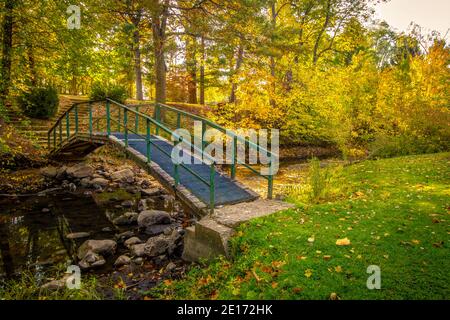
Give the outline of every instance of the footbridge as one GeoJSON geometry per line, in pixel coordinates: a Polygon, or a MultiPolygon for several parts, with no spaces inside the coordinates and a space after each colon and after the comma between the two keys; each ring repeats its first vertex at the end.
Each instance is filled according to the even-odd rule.
{"type": "Polygon", "coordinates": [[[77,102],[60,116],[48,132],[48,146],[51,158],[58,160],[73,160],[82,158],[105,144],[111,144],[117,147],[136,163],[159,181],[164,187],[195,212],[202,215],[213,214],[214,208],[254,201],[260,196],[236,180],[236,170],[243,168],[267,180],[268,199],[272,198],[274,177],[271,171],[271,162],[267,165],[269,174],[263,175],[258,168],[238,160],[237,152],[238,144],[243,144],[249,150],[265,153],[270,161],[278,161],[277,156],[259,145],[203,117],[161,103],[151,103],[135,105],[125,105],[109,99],[98,101],[77,102]],[[218,159],[205,151],[209,143],[204,138],[204,133],[209,129],[215,129],[232,143],[231,161],[226,172],[218,166],[218,159]],[[184,129],[193,135],[195,122],[201,125],[201,143],[193,143],[184,139],[177,129],[184,129]],[[175,147],[190,157],[192,161],[172,161],[172,152],[175,147]]]}

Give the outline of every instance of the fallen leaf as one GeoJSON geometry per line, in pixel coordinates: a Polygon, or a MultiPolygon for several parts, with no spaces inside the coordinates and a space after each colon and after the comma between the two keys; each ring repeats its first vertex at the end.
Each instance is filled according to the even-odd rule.
{"type": "Polygon", "coordinates": [[[342,271],[342,267],[341,266],[337,266],[336,265],[335,270],[337,273],[341,273],[342,271]]]}
{"type": "Polygon", "coordinates": [[[315,242],[315,238],[314,237],[310,237],[310,239],[309,237],[307,241],[310,243],[314,243],[315,242]]]}
{"type": "Polygon", "coordinates": [[[330,294],[330,298],[328,299],[335,301],[333,300],[338,300],[340,299],[337,294],[333,292],[333,293],[330,294]]]}
{"type": "Polygon", "coordinates": [[[347,246],[351,244],[351,241],[347,238],[343,238],[345,239],[339,239],[336,241],[336,245],[341,246],[347,246]]]}
{"type": "Polygon", "coordinates": [[[301,288],[295,287],[297,288],[293,288],[292,292],[293,290],[293,294],[294,292],[296,294],[301,292],[304,290],[301,288]]]}
{"type": "Polygon", "coordinates": [[[271,284],[271,285],[273,289],[277,288],[278,287],[278,283],[274,282],[271,284]]]}
{"type": "Polygon", "coordinates": [[[420,241],[418,240],[412,240],[411,242],[416,245],[420,244],[420,241]]]}
{"type": "Polygon", "coordinates": [[[312,270],[310,269],[305,270],[305,274],[304,272],[305,277],[310,278],[312,275],[312,270]]]}
{"type": "Polygon", "coordinates": [[[329,261],[331,258],[331,256],[329,255],[324,255],[323,258],[325,261],[329,261]]]}

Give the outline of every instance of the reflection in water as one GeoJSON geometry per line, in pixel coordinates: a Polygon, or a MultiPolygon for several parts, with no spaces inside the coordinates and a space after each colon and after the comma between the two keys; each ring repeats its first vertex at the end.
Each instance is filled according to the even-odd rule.
{"type": "Polygon", "coordinates": [[[41,277],[47,268],[59,262],[75,259],[75,248],[87,239],[71,240],[66,238],[67,233],[80,232],[91,232],[90,239],[110,238],[114,235],[110,232],[101,231],[107,228],[114,230],[115,228],[105,215],[105,209],[98,207],[91,197],[69,194],[59,194],[51,196],[24,198],[16,201],[9,199],[0,199],[0,274],[10,278],[25,269],[31,269],[37,278],[41,277]]]}

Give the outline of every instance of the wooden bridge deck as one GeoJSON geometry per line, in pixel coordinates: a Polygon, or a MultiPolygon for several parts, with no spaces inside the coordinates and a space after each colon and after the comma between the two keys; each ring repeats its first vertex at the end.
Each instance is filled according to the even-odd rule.
{"type": "MultiPolygon", "coordinates": [[[[175,187],[173,176],[174,176],[174,166],[171,158],[156,147],[152,147],[152,163],[148,164],[146,160],[146,152],[147,144],[145,140],[137,135],[131,134],[128,135],[128,147],[125,146],[125,138],[123,133],[116,133],[112,132],[109,137],[104,133],[95,133],[91,135],[87,133],[80,133],[72,137],[52,152],[51,157],[56,158],[76,159],[88,154],[106,143],[110,143],[121,148],[139,165],[151,174],[165,187],[181,195],[181,201],[196,211],[202,211],[206,214],[210,196],[210,188],[197,179],[181,165],[179,168],[180,186],[175,187]]],[[[216,171],[214,179],[215,181],[215,207],[252,201],[260,197],[255,192],[227,176],[216,171]]],[[[210,175],[210,166],[204,163],[199,164],[195,164],[192,154],[190,164],[183,164],[188,168],[204,179],[209,181],[210,175]]],[[[152,144],[156,144],[168,154],[172,153],[173,146],[162,137],[151,135],[152,144]]]]}

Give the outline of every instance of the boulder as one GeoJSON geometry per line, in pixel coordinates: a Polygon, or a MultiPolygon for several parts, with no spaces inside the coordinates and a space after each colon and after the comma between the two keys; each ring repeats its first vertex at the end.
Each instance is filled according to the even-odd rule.
{"type": "Polygon", "coordinates": [[[57,172],[56,179],[60,180],[64,180],[66,178],[66,174],[67,168],[66,166],[61,166],[63,167],[58,168],[57,172]]]}
{"type": "Polygon", "coordinates": [[[51,178],[56,178],[56,177],[58,173],[58,169],[56,167],[50,166],[52,167],[46,167],[41,169],[40,172],[44,177],[51,178]]]}
{"type": "Polygon", "coordinates": [[[137,237],[133,237],[131,238],[130,238],[124,242],[124,244],[127,248],[131,248],[133,246],[137,244],[141,244],[143,242],[137,237]]]}
{"type": "Polygon", "coordinates": [[[141,193],[143,196],[147,196],[149,197],[159,195],[163,192],[162,191],[160,188],[154,187],[156,188],[141,189],[141,193]]]}
{"type": "Polygon", "coordinates": [[[133,178],[134,176],[134,172],[130,169],[125,169],[111,173],[111,179],[114,181],[126,181],[133,178]]]}
{"type": "Polygon", "coordinates": [[[151,257],[156,257],[166,253],[172,254],[180,242],[181,237],[179,233],[174,229],[170,235],[162,234],[156,237],[149,238],[145,244],[144,251],[146,256],[151,257]]]}
{"type": "Polygon", "coordinates": [[[139,215],[137,221],[140,228],[146,228],[153,225],[160,224],[170,224],[171,222],[170,216],[167,212],[155,210],[145,210],[147,211],[142,211],[139,215]]]}
{"type": "Polygon", "coordinates": [[[128,225],[132,224],[136,222],[138,217],[138,213],[132,212],[128,212],[114,219],[113,222],[116,225],[128,225]]]}
{"type": "Polygon", "coordinates": [[[94,186],[95,187],[104,187],[108,186],[109,182],[108,180],[100,177],[98,177],[91,180],[90,184],[94,186]]]}
{"type": "Polygon", "coordinates": [[[79,232],[75,233],[70,233],[66,235],[66,238],[69,239],[75,239],[86,238],[90,236],[90,233],[86,232],[79,232]]]}
{"type": "Polygon", "coordinates": [[[134,201],[130,200],[126,200],[122,202],[121,205],[121,206],[125,208],[129,208],[133,207],[134,203],[134,201]]]}
{"type": "Polygon", "coordinates": [[[70,275],[66,275],[61,279],[59,279],[48,282],[44,284],[39,289],[51,291],[56,291],[64,289],[66,286],[67,279],[68,279],[70,275]]]}
{"type": "Polygon", "coordinates": [[[117,268],[118,267],[130,264],[131,260],[131,258],[125,255],[120,255],[116,260],[114,264],[117,268]]]}
{"type": "Polygon", "coordinates": [[[91,184],[91,179],[88,177],[84,177],[86,178],[81,179],[80,184],[82,187],[86,188],[90,186],[91,184]]]}
{"type": "Polygon", "coordinates": [[[93,168],[88,165],[84,163],[80,163],[68,168],[66,172],[68,175],[78,179],[82,179],[83,178],[92,176],[93,172],[94,172],[93,168]]]}
{"type": "Polygon", "coordinates": [[[155,236],[166,232],[166,230],[170,230],[172,229],[172,225],[162,224],[156,224],[158,225],[153,225],[146,227],[145,232],[147,235],[151,236],[155,236]]]}
{"type": "Polygon", "coordinates": [[[117,241],[122,242],[125,240],[130,238],[134,236],[135,235],[133,231],[128,231],[118,234],[116,234],[115,237],[117,240],[117,241]]]}
{"type": "Polygon", "coordinates": [[[78,250],[78,258],[80,259],[84,259],[87,253],[90,252],[97,254],[104,254],[109,255],[113,253],[114,253],[117,247],[117,243],[115,241],[111,240],[86,240],[80,247],[78,250]]]}
{"type": "Polygon", "coordinates": [[[103,266],[106,262],[104,258],[100,255],[91,251],[88,251],[83,258],[79,263],[79,266],[83,269],[88,269],[103,266]]]}
{"type": "Polygon", "coordinates": [[[143,211],[148,210],[148,204],[146,199],[141,199],[138,203],[138,211],[143,211]]]}
{"type": "Polygon", "coordinates": [[[131,246],[131,252],[133,256],[138,257],[143,257],[145,254],[145,249],[146,243],[142,244],[138,244],[131,246]]]}

